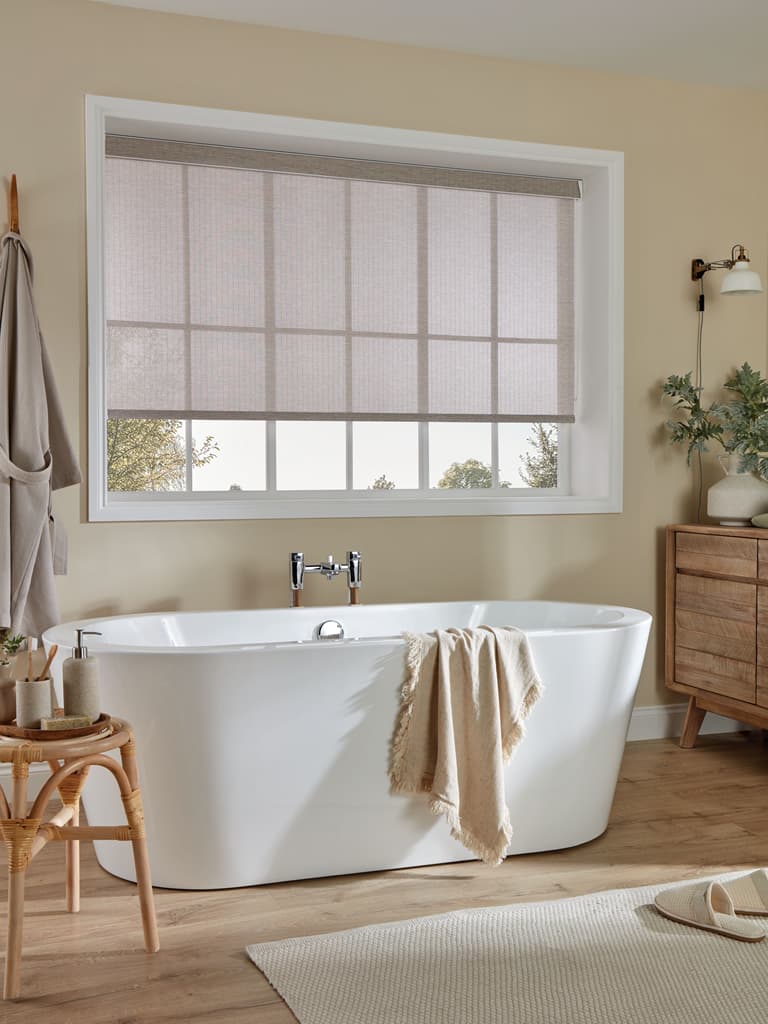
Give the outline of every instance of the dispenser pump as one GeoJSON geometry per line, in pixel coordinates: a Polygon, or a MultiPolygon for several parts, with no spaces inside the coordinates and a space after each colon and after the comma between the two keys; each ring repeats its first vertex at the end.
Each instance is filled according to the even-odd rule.
{"type": "Polygon", "coordinates": [[[78,628],[76,630],[76,646],[73,647],[72,653],[72,657],[76,659],[86,659],[88,656],[88,649],[83,643],[82,637],[92,635],[100,636],[103,634],[98,631],[90,631],[78,628]]]}

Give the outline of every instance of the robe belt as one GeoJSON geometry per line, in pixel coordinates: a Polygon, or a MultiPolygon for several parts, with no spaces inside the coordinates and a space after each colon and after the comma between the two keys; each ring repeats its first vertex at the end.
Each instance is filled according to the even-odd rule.
{"type": "Polygon", "coordinates": [[[46,452],[44,458],[44,468],[36,471],[23,470],[11,461],[4,449],[0,445],[0,479],[11,479],[24,484],[36,484],[45,483],[50,480],[52,469],[52,461],[50,451],[46,452]]]}

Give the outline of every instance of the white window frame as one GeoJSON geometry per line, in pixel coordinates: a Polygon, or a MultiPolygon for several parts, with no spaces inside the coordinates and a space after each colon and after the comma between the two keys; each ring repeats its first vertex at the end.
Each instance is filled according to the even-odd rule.
{"type": "Polygon", "coordinates": [[[622,509],[623,390],[623,153],[213,109],[99,96],[85,96],[88,273],[88,472],[90,521],[118,521],[470,515],[511,515],[619,513],[622,509]],[[568,486],[549,490],[516,489],[483,491],[411,490],[296,492],[168,492],[161,494],[116,494],[107,492],[103,208],[106,133],[155,138],[442,165],[581,179],[585,189],[576,216],[576,423],[560,426],[560,464],[568,486]]]}

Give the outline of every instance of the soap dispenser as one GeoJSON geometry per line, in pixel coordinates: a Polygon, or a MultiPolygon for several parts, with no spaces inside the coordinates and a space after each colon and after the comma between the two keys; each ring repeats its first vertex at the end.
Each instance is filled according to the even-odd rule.
{"type": "Polygon", "coordinates": [[[103,635],[99,632],[77,628],[76,633],[76,645],[73,649],[72,656],[64,661],[62,669],[63,698],[65,715],[87,716],[93,724],[101,714],[98,673],[99,669],[97,657],[89,656],[87,647],[83,645],[83,637],[91,635],[103,635]]]}

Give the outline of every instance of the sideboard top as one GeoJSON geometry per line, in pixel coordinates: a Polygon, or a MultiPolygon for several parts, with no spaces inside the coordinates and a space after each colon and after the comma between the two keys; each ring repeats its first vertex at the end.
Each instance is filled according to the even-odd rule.
{"type": "Polygon", "coordinates": [[[676,524],[667,526],[667,532],[686,532],[716,535],[768,540],[768,529],[751,526],[747,527],[740,527],[713,525],[689,524],[676,524]]]}

